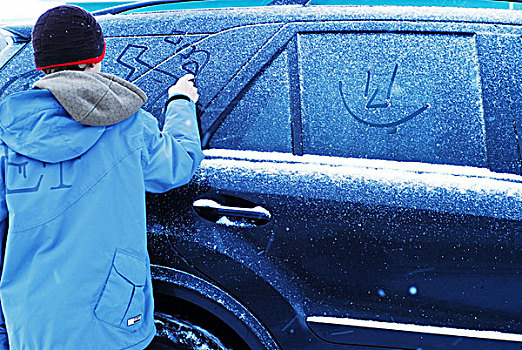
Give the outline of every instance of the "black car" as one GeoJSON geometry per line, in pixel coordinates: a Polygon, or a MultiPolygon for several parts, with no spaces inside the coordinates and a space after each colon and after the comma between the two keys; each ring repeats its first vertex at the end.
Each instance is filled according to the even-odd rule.
{"type": "MultiPolygon", "coordinates": [[[[198,115],[206,158],[192,183],[164,194],[147,196],[149,244],[155,282],[158,347],[173,349],[202,345],[217,349],[522,349],[522,154],[522,11],[418,6],[319,6],[320,1],[297,1],[293,4],[260,7],[158,11],[153,2],[97,12],[108,43],[102,70],[130,80],[147,92],[149,99],[144,107],[162,121],[167,89],[183,74],[194,73],[199,94],[198,115]]],[[[6,28],[11,43],[0,51],[0,97],[28,88],[40,75],[33,68],[29,25],[6,28]]]]}

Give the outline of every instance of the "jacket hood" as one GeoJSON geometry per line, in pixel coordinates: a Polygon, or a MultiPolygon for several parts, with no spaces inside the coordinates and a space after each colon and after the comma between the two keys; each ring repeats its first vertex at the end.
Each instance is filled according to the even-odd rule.
{"type": "Polygon", "coordinates": [[[135,113],[147,100],[145,93],[139,88],[131,83],[112,74],[76,71],[61,71],[43,77],[34,84],[35,88],[49,90],[71,116],[75,120],[85,125],[98,126],[110,125],[126,119],[135,113]]]}
{"type": "Polygon", "coordinates": [[[56,163],[79,157],[94,145],[104,133],[106,126],[126,119],[137,111],[146,99],[145,94],[132,84],[110,74],[66,71],[48,75],[34,84],[39,88],[11,95],[0,102],[0,138],[11,149],[25,156],[49,163],[56,163]]]}
{"type": "Polygon", "coordinates": [[[73,120],[67,112],[59,103],[48,90],[30,90],[7,97],[0,104],[0,139],[11,149],[25,156],[49,163],[55,163],[75,158],[82,155],[95,144],[104,132],[106,127],[94,127],[84,125],[73,120]]]}

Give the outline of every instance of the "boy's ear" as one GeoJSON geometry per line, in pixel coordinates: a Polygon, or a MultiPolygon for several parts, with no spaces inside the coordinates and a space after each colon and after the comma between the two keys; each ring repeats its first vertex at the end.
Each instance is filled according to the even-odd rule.
{"type": "Polygon", "coordinates": [[[95,66],[95,64],[91,63],[85,63],[81,64],[78,64],[78,67],[82,70],[93,69],[95,66]]]}

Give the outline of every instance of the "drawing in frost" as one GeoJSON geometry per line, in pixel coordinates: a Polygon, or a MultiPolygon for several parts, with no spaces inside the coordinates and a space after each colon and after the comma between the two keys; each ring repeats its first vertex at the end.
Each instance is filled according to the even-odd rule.
{"type": "MultiPolygon", "coordinates": [[[[348,113],[358,122],[371,127],[386,128],[390,128],[389,132],[394,134],[397,130],[397,126],[398,126],[414,118],[429,108],[430,104],[428,103],[406,116],[394,121],[385,123],[372,122],[367,120],[353,112],[346,101],[343,91],[343,85],[342,81],[339,81],[339,92],[345,108],[348,113]]],[[[364,108],[367,110],[370,109],[384,109],[388,108],[392,105],[391,101],[393,84],[394,84],[399,66],[400,64],[396,63],[388,85],[386,97],[384,102],[374,102],[380,90],[380,87],[376,87],[373,93],[369,96],[371,81],[371,71],[367,70],[367,75],[366,82],[363,94],[363,98],[367,101],[364,108]]]]}

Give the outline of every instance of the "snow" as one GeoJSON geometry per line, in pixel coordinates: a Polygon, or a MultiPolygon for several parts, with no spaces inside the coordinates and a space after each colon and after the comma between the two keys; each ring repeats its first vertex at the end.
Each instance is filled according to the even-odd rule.
{"type": "Polygon", "coordinates": [[[206,199],[199,199],[195,201],[194,201],[193,205],[196,207],[213,208],[219,208],[220,206],[218,203],[212,200],[206,199]]]}
{"type": "Polygon", "coordinates": [[[303,156],[281,153],[221,150],[205,150],[206,157],[199,174],[201,178],[210,181],[212,185],[223,190],[243,191],[251,193],[268,193],[293,197],[300,196],[311,199],[322,199],[399,207],[518,220],[522,220],[522,176],[496,173],[484,168],[381,160],[342,158],[307,155],[303,156]]]}
{"type": "Polygon", "coordinates": [[[245,222],[241,222],[236,220],[233,221],[226,216],[224,216],[220,218],[216,223],[230,227],[248,228],[249,227],[256,227],[256,225],[249,223],[245,222]]]}
{"type": "Polygon", "coordinates": [[[496,178],[522,182],[522,176],[506,174],[495,173],[486,168],[471,167],[440,164],[434,164],[415,162],[400,162],[377,159],[347,158],[341,157],[329,157],[314,155],[308,155],[298,156],[288,153],[228,150],[220,149],[208,149],[203,151],[209,160],[214,158],[246,160],[249,159],[256,161],[268,161],[278,163],[282,162],[291,163],[308,163],[320,165],[343,166],[350,166],[367,168],[382,169],[400,170],[416,172],[452,174],[481,177],[487,176],[496,178]]]}
{"type": "Polygon", "coordinates": [[[416,295],[418,291],[416,287],[415,286],[411,286],[408,291],[410,295],[416,295]]]}

